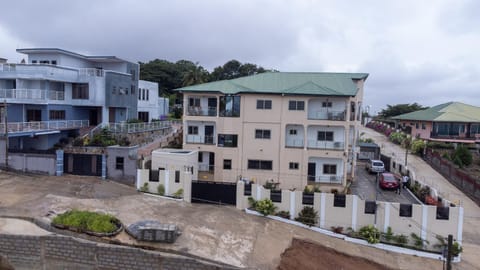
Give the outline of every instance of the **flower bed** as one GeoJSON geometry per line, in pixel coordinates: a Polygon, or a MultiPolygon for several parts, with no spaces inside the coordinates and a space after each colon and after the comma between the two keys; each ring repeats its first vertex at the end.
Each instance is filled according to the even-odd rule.
{"type": "Polygon", "coordinates": [[[85,233],[90,235],[99,236],[112,236],[118,234],[123,228],[122,223],[116,218],[110,215],[87,211],[75,210],[71,210],[57,216],[53,219],[51,224],[55,227],[61,229],[67,229],[71,231],[85,233]]]}

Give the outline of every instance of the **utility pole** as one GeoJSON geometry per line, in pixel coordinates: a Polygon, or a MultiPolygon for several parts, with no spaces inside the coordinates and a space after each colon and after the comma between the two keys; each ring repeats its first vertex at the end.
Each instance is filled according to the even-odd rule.
{"type": "Polygon", "coordinates": [[[447,259],[446,257],[447,263],[447,270],[452,270],[452,263],[451,265],[452,255],[453,241],[453,237],[450,233],[448,236],[447,251],[447,259]]]}

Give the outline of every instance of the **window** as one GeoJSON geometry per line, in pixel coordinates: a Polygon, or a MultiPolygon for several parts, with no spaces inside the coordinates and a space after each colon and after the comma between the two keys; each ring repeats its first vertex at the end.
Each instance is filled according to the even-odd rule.
{"type": "Polygon", "coordinates": [[[40,60],[39,63],[42,64],[50,64],[50,61],[48,60],[40,60]]]}
{"type": "Polygon", "coordinates": [[[139,111],[138,114],[138,119],[143,121],[144,122],[148,122],[149,120],[149,112],[147,112],[139,111]]]}
{"type": "Polygon", "coordinates": [[[272,101],[270,100],[257,100],[257,104],[256,108],[259,109],[271,109],[272,107],[272,101]]]}
{"type": "Polygon", "coordinates": [[[422,129],[425,130],[426,128],[426,124],[422,122],[422,129]]]}
{"type": "Polygon", "coordinates": [[[124,168],[124,157],[116,157],[116,163],[115,168],[118,170],[123,170],[124,168]]]}
{"type": "Polygon", "coordinates": [[[297,135],[297,130],[295,129],[290,129],[289,132],[290,135],[297,135]]]}
{"type": "Polygon", "coordinates": [[[346,195],[342,194],[334,194],[334,202],[333,206],[336,207],[346,207],[346,195]]]}
{"type": "Polygon", "coordinates": [[[269,130],[256,129],[255,132],[255,138],[258,139],[270,139],[271,137],[271,131],[269,130]]]}
{"type": "Polygon", "coordinates": [[[418,129],[419,127],[419,123],[417,121],[415,124],[415,128],[418,129]]]}
{"type": "Polygon", "coordinates": [[[150,170],[149,173],[150,174],[149,181],[152,182],[159,182],[159,170],[150,170]]]}
{"type": "Polygon", "coordinates": [[[376,207],[376,202],[374,201],[365,201],[365,208],[364,213],[367,214],[375,214],[377,206],[376,207]]]}
{"type": "Polygon", "coordinates": [[[305,106],[305,102],[304,101],[290,100],[289,103],[289,110],[296,110],[303,111],[305,106]]]}
{"type": "Polygon", "coordinates": [[[332,106],[332,102],[326,101],[327,102],[322,102],[322,107],[327,108],[331,108],[332,106]]]}
{"type": "Polygon", "coordinates": [[[290,162],[289,165],[289,169],[292,170],[298,170],[299,168],[299,163],[297,162],[290,162]]]}
{"type": "Polygon", "coordinates": [[[437,206],[436,213],[436,219],[439,220],[449,220],[449,207],[441,207],[437,206]]]}
{"type": "Polygon", "coordinates": [[[88,84],[84,83],[73,83],[72,86],[72,99],[89,99],[89,89],[88,84]]]}
{"type": "Polygon", "coordinates": [[[176,170],[175,173],[175,183],[179,183],[180,181],[180,171],[176,170]]]}
{"type": "Polygon", "coordinates": [[[51,63],[53,65],[57,65],[57,61],[56,60],[52,60],[51,63]]]}
{"type": "Polygon", "coordinates": [[[272,170],[272,161],[260,160],[248,160],[248,169],[265,170],[272,170]]]}
{"type": "Polygon", "coordinates": [[[198,98],[189,98],[189,107],[200,107],[200,99],[198,98]]]}
{"type": "Polygon", "coordinates": [[[232,168],[232,160],[228,159],[224,159],[223,164],[223,169],[226,170],[231,170],[232,168]]]}
{"type": "Polygon", "coordinates": [[[37,64],[37,60],[32,60],[32,64],[37,64]]]}
{"type": "Polygon", "coordinates": [[[410,204],[400,204],[399,215],[399,216],[404,217],[412,217],[412,205],[410,204]]]}
{"type": "Polygon", "coordinates": [[[200,152],[198,154],[198,162],[201,163],[203,162],[203,154],[204,153],[200,152]]]}
{"type": "Polygon", "coordinates": [[[337,165],[331,164],[324,164],[323,167],[323,174],[334,175],[336,175],[336,169],[337,165]]]}
{"type": "Polygon", "coordinates": [[[240,115],[240,96],[221,96],[220,99],[220,116],[223,117],[239,117],[240,115]]]}
{"type": "Polygon", "coordinates": [[[50,110],[49,113],[49,119],[52,120],[64,120],[66,119],[65,115],[65,111],[63,110],[50,110]]]}
{"type": "Polygon", "coordinates": [[[146,89],[146,96],[145,100],[147,100],[148,102],[149,98],[149,89],[146,89]]]}
{"type": "Polygon", "coordinates": [[[142,96],[142,90],[144,89],[139,88],[138,95],[138,100],[141,100],[142,96]]]}
{"type": "Polygon", "coordinates": [[[238,135],[228,134],[219,134],[218,137],[218,146],[221,147],[237,147],[237,141],[238,135]]]}
{"type": "Polygon", "coordinates": [[[188,134],[191,135],[198,135],[198,126],[188,126],[188,134]]]}
{"type": "Polygon", "coordinates": [[[333,141],[333,132],[329,131],[318,131],[317,136],[317,140],[320,141],[333,141]]]}

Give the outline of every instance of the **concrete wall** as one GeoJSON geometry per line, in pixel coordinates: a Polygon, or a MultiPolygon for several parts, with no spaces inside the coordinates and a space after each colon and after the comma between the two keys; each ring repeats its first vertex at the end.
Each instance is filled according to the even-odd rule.
{"type": "MultiPolygon", "coordinates": [[[[56,156],[54,155],[35,154],[13,153],[8,154],[9,159],[8,164],[10,169],[26,172],[46,174],[55,175],[56,167],[56,156]]],[[[0,154],[0,159],[3,159],[4,154],[0,154]]]]}
{"type": "Polygon", "coordinates": [[[137,164],[137,154],[138,146],[129,147],[111,146],[106,148],[107,158],[107,178],[113,180],[124,183],[130,185],[134,185],[136,176],[137,164]],[[123,169],[117,169],[116,163],[117,157],[123,158],[123,169]]]}
{"type": "MultiPolygon", "coordinates": [[[[302,191],[294,191],[282,190],[282,199],[281,203],[274,202],[278,211],[289,211],[292,219],[298,216],[299,212],[306,206],[311,206],[317,211],[318,215],[317,226],[329,230],[333,227],[343,227],[345,231],[349,227],[357,231],[362,227],[368,225],[374,225],[381,231],[385,233],[390,226],[395,234],[403,234],[409,237],[413,233],[428,241],[431,247],[439,242],[434,235],[439,235],[445,237],[450,233],[461,243],[462,239],[463,207],[449,207],[449,220],[443,220],[437,219],[436,213],[437,207],[417,204],[412,205],[412,217],[406,217],[400,216],[400,203],[377,202],[376,223],[375,222],[375,214],[365,213],[365,201],[354,195],[346,195],[345,207],[338,207],[334,206],[334,194],[328,193],[314,193],[314,205],[306,205],[302,204],[302,191]]],[[[248,207],[248,196],[244,195],[245,184],[242,180],[237,183],[237,208],[244,209],[248,207]]],[[[252,184],[252,188],[251,197],[257,200],[270,199],[270,191],[261,186],[256,184],[252,184]]]]}
{"type": "Polygon", "coordinates": [[[237,269],[223,265],[219,265],[198,259],[180,255],[176,255],[145,250],[123,246],[104,244],[58,235],[34,236],[18,235],[0,234],[0,255],[6,258],[9,263],[16,269],[30,269],[34,270],[47,269],[129,269],[133,270],[154,269],[190,269],[194,270],[199,269],[205,270],[210,269],[237,269]]]}

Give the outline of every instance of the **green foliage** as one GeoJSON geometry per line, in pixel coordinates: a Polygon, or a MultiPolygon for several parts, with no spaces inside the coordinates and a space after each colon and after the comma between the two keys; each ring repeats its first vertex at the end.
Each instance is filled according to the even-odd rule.
{"type": "Polygon", "coordinates": [[[423,140],[414,140],[411,145],[411,149],[412,153],[417,154],[418,154],[422,153],[424,148],[425,148],[426,144],[423,140]]]}
{"type": "Polygon", "coordinates": [[[147,182],[146,181],[140,189],[141,192],[149,192],[149,183],[147,182]]]}
{"type": "Polygon", "coordinates": [[[389,138],[392,142],[397,144],[401,144],[406,137],[406,135],[404,133],[400,132],[394,132],[390,134],[389,138]]]}
{"type": "Polygon", "coordinates": [[[444,158],[448,160],[451,160],[451,156],[447,153],[449,152],[445,152],[442,154],[442,158],[444,158]]]}
{"type": "Polygon", "coordinates": [[[408,243],[408,236],[401,234],[399,235],[395,235],[394,238],[393,238],[396,243],[403,246],[404,245],[408,243]]]}
{"type": "MultiPolygon", "coordinates": [[[[439,242],[433,246],[436,248],[438,248],[442,251],[444,247],[447,247],[447,243],[445,239],[445,238],[440,235],[436,235],[436,238],[439,242]]],[[[463,250],[463,249],[459,243],[455,241],[454,242],[452,245],[452,255],[455,257],[459,255],[463,250]]]]}
{"type": "Polygon", "coordinates": [[[52,222],[53,224],[62,225],[79,229],[85,231],[90,231],[100,233],[107,233],[115,231],[119,222],[116,218],[110,215],[97,213],[93,212],[76,210],[72,210],[60,215],[59,215],[54,218],[52,222]]]}
{"type": "Polygon", "coordinates": [[[183,197],[183,192],[184,192],[183,188],[181,188],[177,190],[173,195],[174,197],[178,197],[179,198],[183,197]]]}
{"type": "Polygon", "coordinates": [[[375,141],[371,138],[360,138],[359,141],[361,143],[372,143],[375,141]]]}
{"type": "Polygon", "coordinates": [[[453,256],[456,257],[462,252],[463,252],[463,249],[459,243],[455,241],[452,245],[452,251],[451,251],[453,256]]]}
{"type": "Polygon", "coordinates": [[[384,118],[388,118],[399,115],[411,112],[428,109],[428,107],[424,107],[416,103],[412,103],[414,104],[403,104],[391,105],[387,105],[387,108],[380,111],[379,115],[384,118]]]}
{"type": "Polygon", "coordinates": [[[278,186],[279,186],[280,183],[277,182],[276,184],[272,178],[271,180],[266,182],[263,186],[265,189],[274,190],[279,190],[278,186]]]}
{"type": "Polygon", "coordinates": [[[157,193],[160,195],[164,195],[165,191],[165,188],[163,184],[159,184],[157,187],[157,193]]]}
{"type": "Polygon", "coordinates": [[[306,186],[305,187],[303,191],[304,194],[313,194],[314,192],[314,190],[308,185],[306,186]]]}
{"type": "Polygon", "coordinates": [[[424,243],[428,244],[429,242],[426,240],[421,239],[421,237],[420,237],[414,233],[411,233],[411,236],[414,242],[414,246],[419,249],[422,249],[424,245],[424,243]]]}
{"type": "Polygon", "coordinates": [[[298,216],[295,220],[300,222],[306,225],[310,226],[314,226],[317,222],[318,218],[318,214],[317,211],[315,211],[313,207],[307,206],[305,206],[301,211],[298,216]]]}
{"type": "Polygon", "coordinates": [[[473,158],[471,153],[468,149],[468,148],[463,145],[459,145],[453,154],[452,157],[453,162],[461,168],[465,166],[467,167],[471,165],[473,161],[473,158]]]}
{"type": "Polygon", "coordinates": [[[288,219],[290,218],[290,212],[288,211],[280,211],[275,214],[275,215],[283,218],[288,219]]]}
{"type": "Polygon", "coordinates": [[[132,119],[128,119],[127,122],[128,123],[144,123],[144,121],[139,119],[133,118],[132,119]]]}
{"type": "Polygon", "coordinates": [[[270,199],[265,199],[257,201],[256,200],[255,206],[255,210],[259,212],[265,216],[274,214],[275,212],[276,207],[270,199]]]}
{"type": "Polygon", "coordinates": [[[99,133],[95,134],[88,144],[88,145],[93,146],[97,146],[104,147],[114,145],[118,144],[117,143],[117,142],[109,130],[104,128],[99,133]]]}
{"type": "Polygon", "coordinates": [[[372,225],[368,225],[363,227],[359,229],[359,235],[367,240],[367,242],[371,244],[375,244],[380,242],[380,231],[372,225]]]}
{"type": "Polygon", "coordinates": [[[390,241],[393,239],[394,235],[392,231],[392,228],[389,226],[388,225],[387,232],[384,234],[385,240],[390,241]]]}
{"type": "Polygon", "coordinates": [[[254,198],[250,196],[249,198],[248,196],[248,199],[249,207],[254,209],[256,208],[256,204],[257,202],[254,198]]]}

